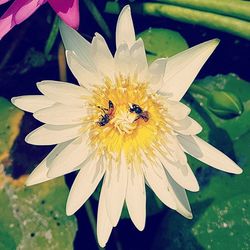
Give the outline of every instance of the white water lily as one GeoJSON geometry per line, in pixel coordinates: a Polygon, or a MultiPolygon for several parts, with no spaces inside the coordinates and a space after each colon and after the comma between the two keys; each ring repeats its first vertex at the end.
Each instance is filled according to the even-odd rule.
{"type": "Polygon", "coordinates": [[[99,244],[104,247],[111,233],[112,228],[116,226],[119,220],[124,203],[135,226],[140,230],[144,230],[146,215],[146,204],[145,183],[149,186],[164,204],[180,213],[187,218],[193,218],[185,190],[198,191],[199,185],[187,161],[186,153],[215,168],[231,173],[238,174],[242,172],[241,168],[220,151],[196,136],[202,129],[200,125],[189,116],[190,108],[179,102],[189,87],[203,65],[218,44],[218,39],[208,41],[191,48],[170,58],[161,58],[148,65],[143,42],[140,38],[136,40],[129,6],[125,6],[118,19],[116,30],[116,53],[112,55],[103,37],[97,33],[90,44],[74,30],[61,23],[60,30],[65,47],[68,65],[79,83],[79,86],[64,82],[50,81],[42,81],[36,85],[43,95],[31,96],[22,96],[13,98],[12,102],[18,107],[33,114],[35,118],[45,124],[27,135],[26,142],[36,145],[57,145],[30,175],[27,181],[27,185],[34,185],[63,175],[73,171],[80,170],[69,193],[66,210],[68,215],[75,213],[93,193],[99,182],[103,179],[99,203],[97,221],[97,233],[99,244]]]}

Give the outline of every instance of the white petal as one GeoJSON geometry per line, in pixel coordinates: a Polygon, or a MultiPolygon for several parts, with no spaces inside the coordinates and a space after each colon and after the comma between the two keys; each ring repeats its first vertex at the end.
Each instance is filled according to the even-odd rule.
{"type": "Polygon", "coordinates": [[[168,62],[166,68],[166,72],[164,78],[164,84],[159,92],[171,93],[171,100],[179,101],[183,97],[203,65],[212,53],[219,43],[219,39],[214,39],[200,44],[182,52],[172,57],[168,58],[168,62]]]}
{"type": "Polygon", "coordinates": [[[56,157],[51,162],[49,166],[50,169],[48,173],[48,177],[54,177],[54,178],[60,175],[61,175],[61,173],[66,171],[70,171],[78,166],[90,161],[91,156],[93,153],[91,149],[87,144],[88,144],[88,136],[85,132],[85,134],[77,138],[71,143],[56,157]]]}
{"type": "Polygon", "coordinates": [[[46,165],[46,160],[44,159],[32,172],[29,176],[26,182],[27,187],[28,186],[31,186],[37,184],[53,179],[48,177],[47,176],[48,169],[46,165]]]}
{"type": "Polygon", "coordinates": [[[171,156],[171,159],[168,157],[171,161],[178,162],[183,165],[184,165],[187,163],[187,159],[186,155],[181,147],[181,146],[178,140],[175,135],[165,135],[165,139],[167,142],[164,146],[163,144],[164,148],[161,150],[157,151],[157,149],[156,148],[155,152],[159,158],[161,157],[165,158],[165,156],[171,156]],[[170,155],[165,154],[166,149],[169,154],[170,155]]]}
{"type": "Polygon", "coordinates": [[[148,183],[150,187],[162,202],[167,206],[173,209],[176,209],[176,204],[172,196],[170,191],[170,187],[164,170],[162,166],[154,164],[154,165],[147,162],[145,166],[143,168],[146,180],[148,183]]]}
{"type": "Polygon", "coordinates": [[[113,79],[114,75],[114,71],[115,67],[114,63],[114,59],[107,45],[105,40],[100,34],[96,33],[95,32],[95,36],[92,41],[92,56],[97,68],[104,76],[108,76],[109,78],[113,79]]]}
{"type": "Polygon", "coordinates": [[[168,173],[166,173],[167,177],[168,180],[171,187],[170,189],[171,191],[172,196],[174,199],[176,203],[177,209],[176,207],[176,211],[183,215],[185,217],[189,219],[192,219],[192,214],[189,202],[186,193],[185,189],[184,189],[176,183],[168,173]]]}
{"type": "Polygon", "coordinates": [[[94,159],[85,166],[83,166],[75,179],[70,191],[67,201],[66,211],[67,215],[71,215],[75,213],[87,200],[94,191],[103,176],[105,170],[101,160],[99,159],[94,159]]]}
{"type": "Polygon", "coordinates": [[[202,130],[202,128],[200,124],[190,117],[186,117],[185,119],[181,120],[178,121],[173,127],[175,131],[184,135],[195,135],[201,132],[202,130]]]}
{"type": "Polygon", "coordinates": [[[91,44],[85,39],[76,31],[70,27],[65,24],[65,23],[61,21],[60,24],[60,31],[64,45],[66,50],[74,51],[77,56],[78,57],[79,57],[84,67],[88,69],[89,70],[95,70],[95,65],[91,57],[91,44]]]}
{"type": "Polygon", "coordinates": [[[78,57],[76,56],[74,52],[70,51],[67,50],[66,53],[67,62],[70,69],[73,74],[78,81],[79,84],[88,89],[94,88],[92,86],[101,82],[101,79],[98,74],[97,71],[91,71],[85,68],[78,57]]]}
{"type": "Polygon", "coordinates": [[[47,174],[49,169],[48,166],[48,162],[52,159],[66,147],[69,143],[70,142],[67,142],[59,144],[58,145],[54,147],[54,148],[43,160],[33,171],[29,176],[26,182],[27,187],[28,186],[31,186],[37,184],[53,179],[53,178],[48,177],[47,174]]]}
{"type": "Polygon", "coordinates": [[[113,227],[110,221],[107,213],[106,198],[107,191],[105,185],[102,185],[101,192],[99,200],[97,218],[97,235],[98,241],[101,247],[105,247],[106,244],[109,238],[113,227]]]}
{"type": "Polygon", "coordinates": [[[169,161],[165,159],[161,158],[161,161],[165,168],[172,177],[179,185],[188,190],[195,192],[199,191],[199,185],[195,176],[194,175],[192,170],[188,164],[187,162],[185,165],[180,164],[179,162],[175,163],[169,161]]]}
{"type": "Polygon", "coordinates": [[[132,46],[135,41],[135,34],[134,27],[131,15],[131,10],[129,5],[126,5],[122,10],[118,18],[116,29],[116,47],[117,49],[120,45],[121,44],[126,43],[130,49],[131,45],[132,46]]]}
{"type": "Polygon", "coordinates": [[[167,61],[167,59],[165,58],[160,58],[156,60],[150,64],[149,69],[149,80],[150,86],[149,84],[150,89],[154,91],[155,92],[159,90],[162,87],[164,74],[165,72],[167,61]]]}
{"type": "Polygon", "coordinates": [[[178,138],[184,150],[185,151],[192,156],[205,163],[213,167],[223,171],[231,173],[238,174],[242,173],[242,169],[239,166],[223,153],[214,147],[203,140],[196,136],[191,136],[179,135],[178,138]]]}
{"type": "Polygon", "coordinates": [[[145,226],[146,214],[146,196],[145,187],[144,176],[142,170],[139,170],[132,167],[133,168],[129,168],[128,173],[128,183],[126,197],[126,202],[129,214],[134,224],[137,228],[137,229],[141,231],[143,230],[145,226]]]}
{"type": "Polygon", "coordinates": [[[121,73],[121,74],[126,76],[130,74],[130,67],[131,61],[129,49],[127,44],[125,42],[124,44],[120,44],[120,45],[116,51],[115,56],[115,71],[117,74],[121,73]]]}
{"type": "Polygon", "coordinates": [[[173,119],[177,120],[181,120],[187,117],[191,111],[191,109],[187,106],[184,104],[180,102],[178,102],[167,100],[167,111],[168,113],[173,119]]]}
{"type": "Polygon", "coordinates": [[[143,81],[148,80],[146,74],[148,70],[148,65],[145,50],[143,41],[140,37],[133,45],[130,50],[130,72],[133,72],[137,74],[138,78],[139,81],[143,81]]]}
{"type": "Polygon", "coordinates": [[[76,106],[82,107],[86,105],[86,99],[90,94],[85,88],[72,84],[64,82],[54,81],[44,81],[37,83],[37,86],[39,90],[39,91],[49,98],[57,102],[62,103],[67,105],[76,106]]]}
{"type": "Polygon", "coordinates": [[[52,106],[44,109],[42,109],[34,113],[33,117],[44,123],[50,124],[53,125],[68,125],[79,124],[83,123],[83,120],[87,113],[86,109],[63,105],[64,104],[62,104],[57,103],[52,106]]]}
{"type": "Polygon", "coordinates": [[[112,166],[109,166],[107,170],[107,175],[104,181],[104,183],[106,187],[106,206],[108,215],[113,226],[114,227],[116,226],[119,220],[122,210],[126,193],[127,185],[127,174],[128,168],[125,161],[126,161],[123,156],[121,162],[118,166],[115,162],[112,162],[112,166]]]}
{"type": "Polygon", "coordinates": [[[56,103],[45,96],[41,95],[27,95],[25,96],[12,97],[11,102],[17,107],[23,110],[28,112],[32,112],[32,113],[44,108],[48,107],[56,103]]]}
{"type": "Polygon", "coordinates": [[[51,145],[61,143],[67,141],[68,141],[77,137],[81,134],[82,125],[71,125],[57,126],[45,124],[34,130],[26,136],[25,141],[30,144],[37,145],[51,145]]]}

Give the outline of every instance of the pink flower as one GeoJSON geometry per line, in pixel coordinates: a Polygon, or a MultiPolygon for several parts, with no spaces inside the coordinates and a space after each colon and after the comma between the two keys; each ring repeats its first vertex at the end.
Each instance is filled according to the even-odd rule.
{"type": "MultiPolygon", "coordinates": [[[[77,29],[79,25],[79,0],[22,0],[15,0],[12,4],[3,15],[0,19],[0,40],[17,24],[19,24],[25,20],[29,17],[42,5],[47,2],[48,2],[60,18],[67,24],[73,28],[77,29]]],[[[11,0],[0,0],[0,5],[9,1],[11,0]]]]}

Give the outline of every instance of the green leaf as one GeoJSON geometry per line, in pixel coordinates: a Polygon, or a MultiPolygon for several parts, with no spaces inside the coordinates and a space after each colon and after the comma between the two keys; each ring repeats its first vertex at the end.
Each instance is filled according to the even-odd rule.
{"type": "Polygon", "coordinates": [[[65,213],[65,206],[68,193],[68,189],[62,177],[33,187],[25,187],[24,184],[27,176],[22,176],[17,179],[13,179],[12,176],[6,174],[9,167],[14,168],[17,166],[11,166],[11,157],[13,157],[10,153],[14,142],[19,133],[20,122],[24,113],[17,109],[5,99],[0,97],[0,116],[4,123],[0,123],[0,169],[0,216],[0,249],[8,250],[19,249],[34,249],[38,250],[51,249],[73,249],[73,243],[77,226],[76,220],[74,216],[68,217],[65,213]]]}
{"type": "Polygon", "coordinates": [[[158,58],[165,57],[169,57],[174,55],[188,48],[188,46],[185,40],[179,33],[172,30],[159,28],[149,28],[149,29],[142,32],[137,35],[137,37],[141,37],[143,39],[145,47],[147,54],[147,58],[149,62],[151,62],[156,59],[158,58]]]}
{"type": "Polygon", "coordinates": [[[234,246],[234,249],[249,249],[250,245],[250,237],[249,224],[250,212],[249,208],[250,204],[249,184],[250,180],[250,158],[247,146],[250,140],[250,131],[236,140],[234,144],[235,152],[237,161],[244,169],[244,173],[238,176],[224,175],[218,176],[213,179],[212,180],[208,188],[206,188],[199,198],[199,201],[209,199],[213,200],[212,204],[207,209],[204,214],[200,217],[193,227],[192,231],[202,246],[211,245],[211,249],[231,249],[231,246],[234,246]],[[207,237],[207,233],[209,233],[210,237],[207,237]]]}
{"type": "Polygon", "coordinates": [[[60,21],[58,16],[56,14],[54,21],[48,38],[46,42],[46,44],[44,49],[44,53],[46,57],[46,58],[50,59],[49,55],[54,44],[56,40],[57,35],[59,31],[59,21],[60,21]]]}

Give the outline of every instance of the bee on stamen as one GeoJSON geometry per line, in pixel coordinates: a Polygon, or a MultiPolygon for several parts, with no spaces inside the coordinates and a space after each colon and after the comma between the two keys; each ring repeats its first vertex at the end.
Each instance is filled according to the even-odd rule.
{"type": "Polygon", "coordinates": [[[114,105],[110,99],[108,103],[108,108],[104,108],[100,106],[97,106],[97,108],[101,109],[104,113],[100,118],[98,122],[96,123],[100,126],[104,126],[109,123],[109,121],[113,118],[114,112],[114,105]]]}
{"type": "Polygon", "coordinates": [[[141,107],[139,105],[135,104],[131,104],[129,110],[132,114],[133,113],[137,114],[137,118],[134,121],[134,122],[141,118],[146,122],[149,120],[149,113],[147,111],[143,111],[141,107]]]}

